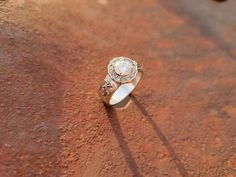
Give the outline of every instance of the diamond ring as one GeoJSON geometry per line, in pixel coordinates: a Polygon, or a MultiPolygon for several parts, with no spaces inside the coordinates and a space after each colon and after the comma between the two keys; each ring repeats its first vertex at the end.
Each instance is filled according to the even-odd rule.
{"type": "Polygon", "coordinates": [[[141,69],[138,65],[137,62],[127,57],[117,57],[113,59],[109,62],[108,69],[108,74],[101,85],[99,91],[101,97],[105,104],[111,106],[119,103],[125,99],[134,90],[141,78],[143,73],[141,69]]]}

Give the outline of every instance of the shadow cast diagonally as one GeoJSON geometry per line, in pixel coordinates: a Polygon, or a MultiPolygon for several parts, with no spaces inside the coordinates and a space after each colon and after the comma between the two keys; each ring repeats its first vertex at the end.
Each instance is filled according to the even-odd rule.
{"type": "Polygon", "coordinates": [[[110,107],[105,107],[106,113],[108,117],[108,119],[110,123],[115,136],[118,142],[120,148],[129,167],[132,172],[134,177],[142,177],[138,169],[138,165],[136,163],[128,146],[128,145],[125,140],[125,137],[122,131],[117,115],[114,108],[110,107]]]}
{"type": "Polygon", "coordinates": [[[178,157],[174,150],[161,130],[155,121],[155,119],[151,116],[137,99],[133,96],[131,96],[131,99],[137,107],[147,120],[150,125],[151,125],[158,136],[159,138],[162,142],[168,151],[171,157],[176,165],[177,168],[180,173],[183,177],[189,177],[189,176],[186,170],[181,162],[178,157]]]}

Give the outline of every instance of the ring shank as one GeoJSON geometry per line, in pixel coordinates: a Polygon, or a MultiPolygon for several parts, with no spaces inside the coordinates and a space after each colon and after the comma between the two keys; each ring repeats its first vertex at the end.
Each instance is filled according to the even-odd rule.
{"type": "Polygon", "coordinates": [[[119,103],[125,99],[128,95],[132,93],[132,92],[136,87],[140,80],[143,74],[141,69],[140,68],[136,76],[131,82],[127,83],[119,84],[112,80],[109,75],[106,78],[100,89],[100,93],[105,104],[109,105],[111,106],[119,103]]]}
{"type": "Polygon", "coordinates": [[[123,84],[121,84],[111,97],[109,103],[109,105],[114,105],[120,102],[126,98],[135,88],[140,80],[142,76],[141,72],[139,72],[134,80],[129,83],[123,84]]]}

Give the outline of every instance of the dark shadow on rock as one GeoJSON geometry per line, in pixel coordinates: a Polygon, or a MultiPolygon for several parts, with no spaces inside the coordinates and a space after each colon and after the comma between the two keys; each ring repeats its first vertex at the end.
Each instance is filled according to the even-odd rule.
{"type": "Polygon", "coordinates": [[[111,126],[120,148],[130,169],[132,172],[134,177],[142,177],[138,169],[138,165],[136,163],[128,146],[128,145],[125,140],[125,137],[122,131],[117,115],[114,108],[112,107],[105,107],[106,113],[108,117],[109,123],[110,121],[111,126]]]}
{"type": "Polygon", "coordinates": [[[165,146],[169,153],[171,157],[174,161],[180,173],[183,177],[189,177],[189,176],[186,170],[181,162],[178,157],[174,150],[161,130],[157,124],[156,123],[154,119],[146,110],[138,100],[133,96],[131,96],[131,99],[147,120],[149,123],[153,128],[160,139],[165,146]]]}

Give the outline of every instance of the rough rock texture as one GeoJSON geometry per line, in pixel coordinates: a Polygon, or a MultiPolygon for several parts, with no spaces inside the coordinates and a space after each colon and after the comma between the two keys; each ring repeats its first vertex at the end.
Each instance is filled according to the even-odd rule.
{"type": "Polygon", "coordinates": [[[0,177],[7,177],[141,177],[236,177],[236,171],[236,33],[236,2],[232,0],[221,3],[199,0],[188,1],[154,0],[76,0],[0,0],[0,177]],[[100,82],[105,77],[107,64],[112,57],[124,55],[137,60],[144,69],[145,75],[125,108],[105,108],[97,93],[100,82]]]}

